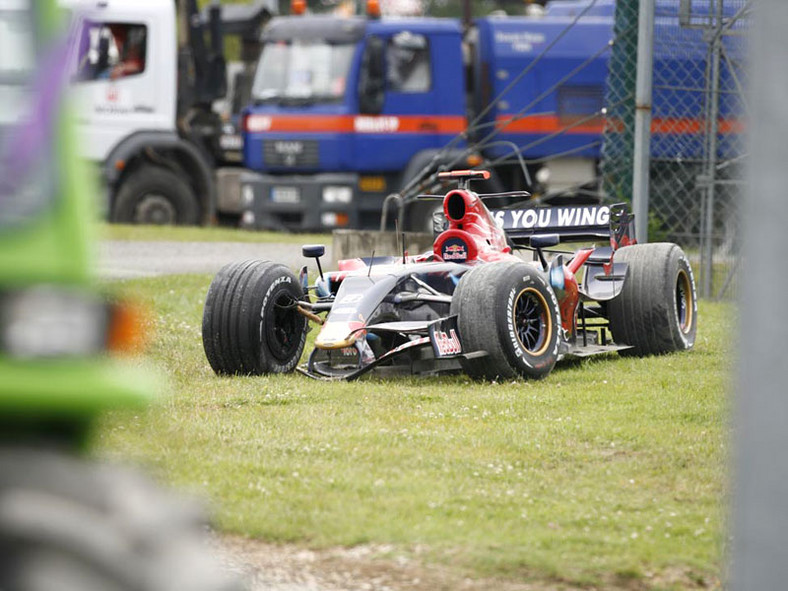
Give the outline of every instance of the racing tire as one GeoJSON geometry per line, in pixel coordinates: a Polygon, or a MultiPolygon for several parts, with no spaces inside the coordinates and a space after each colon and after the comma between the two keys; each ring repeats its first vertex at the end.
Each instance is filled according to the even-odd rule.
{"type": "Polygon", "coordinates": [[[111,221],[117,223],[167,225],[196,225],[200,223],[200,209],[197,198],[189,184],[173,171],[157,166],[143,165],[132,173],[122,184],[116,195],[111,214],[111,221]]]}
{"type": "Polygon", "coordinates": [[[205,539],[207,523],[197,505],[160,489],[135,472],[113,466],[94,464],[46,449],[3,446],[0,450],[0,589],[7,591],[38,591],[49,589],[64,591],[174,591],[184,589],[195,591],[227,591],[241,589],[240,585],[223,574],[213,558],[205,539]]]}
{"type": "Polygon", "coordinates": [[[488,354],[482,358],[461,359],[462,367],[471,378],[492,380],[501,379],[515,379],[521,377],[539,379],[550,373],[559,357],[560,315],[557,298],[540,270],[526,263],[493,263],[476,266],[462,276],[452,298],[451,315],[457,315],[460,340],[465,353],[483,350],[488,354]]]}
{"type": "Polygon", "coordinates": [[[625,262],[629,265],[621,293],[607,304],[609,325],[615,342],[620,345],[631,345],[630,349],[622,350],[620,354],[639,356],[654,355],[690,349],[694,344],[697,328],[697,299],[695,281],[689,261],[680,247],[671,243],[654,243],[623,247],[616,251],[614,258],[615,263],[625,262]]]}
{"type": "Polygon", "coordinates": [[[268,261],[251,260],[227,265],[220,270],[209,287],[203,313],[202,335],[205,354],[214,372],[220,375],[258,375],[290,372],[295,368],[303,351],[306,339],[307,321],[296,309],[296,304],[303,296],[303,291],[296,277],[286,266],[268,261]]]}

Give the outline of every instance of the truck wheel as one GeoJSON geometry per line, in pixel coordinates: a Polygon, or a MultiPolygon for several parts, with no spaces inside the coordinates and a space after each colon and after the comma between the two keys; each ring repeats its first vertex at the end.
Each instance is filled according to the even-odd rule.
{"type": "Polygon", "coordinates": [[[293,371],[301,356],[305,344],[307,321],[296,309],[297,302],[303,297],[303,291],[297,279],[286,266],[268,261],[253,261],[230,264],[221,269],[209,287],[204,309],[202,331],[204,349],[210,365],[217,374],[260,375],[270,373],[285,373],[293,371]]]}
{"type": "Polygon", "coordinates": [[[207,591],[228,591],[241,588],[221,573],[209,552],[204,539],[206,523],[197,507],[157,488],[136,473],[111,466],[94,464],[42,449],[6,447],[0,450],[0,588],[9,591],[34,591],[46,589],[69,591],[174,591],[180,589],[207,591]]]}
{"type": "Polygon", "coordinates": [[[542,378],[552,370],[558,358],[560,316],[557,299],[540,271],[527,263],[494,263],[476,266],[462,276],[452,300],[451,313],[457,314],[461,343],[465,352],[484,350],[489,354],[485,357],[462,361],[463,368],[471,377],[489,379],[542,378]]]}
{"type": "Polygon", "coordinates": [[[621,293],[607,304],[609,322],[614,341],[618,344],[631,345],[631,349],[620,351],[624,355],[651,355],[689,349],[694,345],[697,327],[697,302],[695,282],[689,262],[681,248],[674,244],[666,243],[655,243],[623,247],[615,253],[614,262],[628,262],[627,274],[621,293]]]}
{"type": "Polygon", "coordinates": [[[200,209],[197,199],[190,185],[174,172],[158,166],[144,165],[132,173],[123,183],[117,193],[110,220],[117,223],[169,225],[197,225],[200,221],[200,209]]]}

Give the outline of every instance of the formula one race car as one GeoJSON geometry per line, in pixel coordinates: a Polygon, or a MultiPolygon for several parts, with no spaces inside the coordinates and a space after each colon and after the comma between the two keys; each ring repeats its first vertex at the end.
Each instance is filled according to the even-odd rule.
{"type": "MultiPolygon", "coordinates": [[[[431,251],[417,256],[374,257],[339,261],[339,271],[324,273],[319,261],[325,249],[319,245],[303,246],[303,255],[316,259],[319,275],[311,287],[305,265],[297,278],[286,266],[266,261],[248,261],[225,266],[211,283],[205,304],[202,329],[204,349],[211,366],[217,374],[262,374],[298,371],[318,379],[354,379],[372,370],[420,374],[462,370],[475,379],[541,378],[548,374],[560,358],[616,351],[628,355],[651,355],[692,348],[697,328],[696,290],[691,267],[683,251],[675,243],[635,244],[631,229],[633,217],[623,204],[488,210],[482,200],[503,195],[480,195],[469,189],[470,180],[489,176],[486,171],[442,172],[443,178],[457,180],[459,186],[442,197],[444,219],[431,251]],[[320,326],[307,362],[299,367],[310,322],[320,326]],[[546,249],[571,241],[604,244],[570,253],[546,249]],[[534,261],[524,261],[511,250],[531,249],[534,261]]],[[[528,197],[525,193],[505,197],[528,197]]]]}

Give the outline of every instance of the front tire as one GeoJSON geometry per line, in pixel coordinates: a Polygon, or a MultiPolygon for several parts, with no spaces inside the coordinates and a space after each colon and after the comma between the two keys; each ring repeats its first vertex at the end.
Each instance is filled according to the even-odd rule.
{"type": "Polygon", "coordinates": [[[297,303],[304,295],[297,279],[286,266],[268,261],[253,261],[230,264],[221,269],[210,285],[204,308],[202,331],[203,343],[206,356],[213,370],[219,375],[260,375],[272,373],[286,373],[292,371],[299,361],[305,344],[307,321],[296,309],[297,303]]]}
{"type": "Polygon", "coordinates": [[[541,272],[532,265],[524,263],[494,263],[475,266],[461,278],[452,300],[451,313],[457,315],[461,342],[465,353],[481,350],[487,351],[488,356],[461,361],[464,369],[471,377],[486,379],[544,378],[552,370],[558,358],[558,346],[560,334],[560,313],[555,295],[541,272]]]}
{"type": "Polygon", "coordinates": [[[198,591],[221,591],[240,590],[240,586],[223,575],[204,542],[206,523],[198,507],[156,487],[137,473],[111,466],[90,463],[45,449],[4,446],[0,450],[0,589],[11,591],[39,591],[45,589],[64,591],[173,591],[183,589],[198,591]]]}
{"type": "Polygon", "coordinates": [[[195,195],[189,184],[174,172],[159,166],[143,165],[133,172],[123,183],[118,191],[112,210],[111,220],[117,223],[167,225],[197,225],[200,221],[200,209],[195,195]]]}
{"type": "Polygon", "coordinates": [[[631,349],[620,351],[625,355],[654,355],[690,349],[694,344],[697,328],[697,298],[694,277],[688,259],[680,247],[670,243],[655,243],[623,247],[615,253],[614,262],[628,262],[627,275],[621,293],[607,304],[610,329],[617,344],[632,345],[631,349]]]}

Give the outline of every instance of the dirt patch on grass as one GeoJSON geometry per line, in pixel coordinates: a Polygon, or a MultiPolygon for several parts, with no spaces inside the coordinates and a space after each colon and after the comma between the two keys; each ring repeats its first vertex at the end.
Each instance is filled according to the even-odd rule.
{"type": "Polygon", "coordinates": [[[224,567],[246,581],[249,591],[546,591],[589,591],[595,589],[618,591],[639,591],[657,588],[694,589],[721,589],[719,581],[700,578],[682,569],[674,569],[658,576],[631,579],[613,576],[602,584],[578,586],[571,583],[554,580],[525,582],[499,578],[475,578],[448,566],[422,563],[418,558],[420,548],[413,549],[412,557],[397,553],[393,547],[384,545],[366,545],[349,548],[335,548],[319,550],[306,549],[300,546],[272,544],[236,536],[222,536],[217,542],[224,567]]]}

